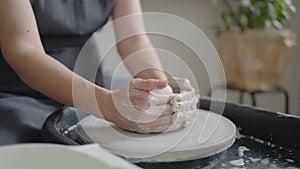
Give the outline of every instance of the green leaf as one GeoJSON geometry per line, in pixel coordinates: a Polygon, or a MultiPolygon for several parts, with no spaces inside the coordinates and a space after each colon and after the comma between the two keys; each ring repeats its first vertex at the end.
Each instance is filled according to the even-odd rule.
{"type": "Polygon", "coordinates": [[[263,29],[267,29],[272,28],[281,29],[288,25],[289,21],[291,20],[293,15],[296,13],[295,0],[222,0],[222,3],[217,3],[221,1],[221,0],[212,0],[212,3],[216,3],[225,5],[226,9],[222,12],[221,16],[223,25],[227,29],[238,28],[242,31],[251,28],[263,29]]]}

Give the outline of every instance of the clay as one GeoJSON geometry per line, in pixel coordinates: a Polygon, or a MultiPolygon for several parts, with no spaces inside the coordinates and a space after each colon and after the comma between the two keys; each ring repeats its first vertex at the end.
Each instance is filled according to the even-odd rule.
{"type": "Polygon", "coordinates": [[[237,151],[238,157],[243,157],[244,155],[244,151],[249,151],[249,149],[247,147],[243,146],[239,146],[238,149],[238,153],[237,151]]]}
{"type": "Polygon", "coordinates": [[[245,165],[244,160],[245,159],[239,159],[237,160],[233,160],[229,162],[231,165],[236,166],[241,166],[245,165]]]}
{"type": "Polygon", "coordinates": [[[151,92],[158,95],[163,95],[172,94],[173,92],[172,88],[168,85],[164,88],[162,89],[156,89],[151,92]]]}

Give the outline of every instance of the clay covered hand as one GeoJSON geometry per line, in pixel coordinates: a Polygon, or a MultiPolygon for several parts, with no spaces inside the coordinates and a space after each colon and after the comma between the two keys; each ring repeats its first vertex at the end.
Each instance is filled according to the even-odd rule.
{"type": "Polygon", "coordinates": [[[184,78],[176,78],[176,77],[169,80],[169,85],[171,86],[174,93],[172,97],[170,99],[170,103],[172,106],[172,111],[175,112],[186,112],[191,111],[196,109],[198,101],[198,95],[196,95],[195,90],[191,85],[189,80],[184,78]]]}
{"type": "Polygon", "coordinates": [[[196,113],[195,108],[196,102],[190,99],[195,97],[195,90],[190,85],[188,81],[180,81],[179,85],[185,85],[186,87],[182,89],[181,93],[173,93],[171,87],[167,86],[167,82],[165,81],[150,79],[146,80],[140,79],[133,79],[130,83],[112,92],[112,101],[113,105],[110,109],[112,116],[111,121],[121,128],[127,130],[142,133],[157,133],[176,130],[184,126],[196,113]]]}
{"type": "Polygon", "coordinates": [[[159,80],[149,79],[146,80],[142,79],[133,79],[130,83],[116,90],[112,91],[112,102],[111,111],[112,116],[109,120],[114,123],[119,127],[123,129],[140,133],[157,133],[166,131],[172,123],[172,115],[173,113],[171,107],[168,103],[169,101],[170,95],[155,95],[151,91],[155,90],[159,90],[165,88],[168,82],[159,80]]]}

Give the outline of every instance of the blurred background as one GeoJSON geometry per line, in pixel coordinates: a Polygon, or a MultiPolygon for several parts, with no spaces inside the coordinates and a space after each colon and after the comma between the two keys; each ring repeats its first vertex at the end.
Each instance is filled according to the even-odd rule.
{"type": "MultiPolygon", "coordinates": [[[[171,14],[186,19],[204,32],[214,45],[216,42],[216,32],[215,25],[222,22],[220,15],[223,8],[224,10],[224,4],[213,5],[211,0],[184,0],[186,1],[178,0],[142,0],[142,7],[144,12],[158,12],[171,14]]],[[[150,35],[150,37],[154,46],[171,52],[181,58],[191,69],[196,79],[191,82],[198,86],[200,95],[206,96],[211,88],[211,86],[206,69],[200,61],[196,59],[197,57],[191,50],[179,41],[166,37],[155,35],[150,35]]],[[[280,80],[279,85],[286,89],[289,95],[289,113],[293,114],[300,115],[300,68],[300,56],[298,56],[300,52],[299,44],[297,45],[289,63],[280,80]]],[[[113,48],[105,58],[103,65],[103,72],[108,79],[114,74],[118,68],[115,78],[123,80],[130,77],[128,72],[125,67],[119,65],[121,62],[115,48],[113,48]]],[[[266,94],[261,94],[256,97],[257,106],[275,111],[284,112],[285,110],[284,99],[284,95],[279,93],[270,93],[266,94]]],[[[300,20],[300,14],[298,11],[295,16],[292,17],[290,28],[295,34],[296,32],[299,43],[300,32],[300,25],[298,24],[300,20]]],[[[173,72],[179,76],[184,76],[185,73],[178,67],[178,62],[162,58],[163,64],[173,65],[173,72]]],[[[238,102],[239,98],[239,93],[235,91],[231,91],[227,90],[227,100],[235,102],[238,102]]],[[[244,103],[251,104],[251,101],[249,95],[245,95],[244,99],[244,103]]],[[[100,48],[103,41],[95,35],[96,39],[100,48]]],[[[114,34],[108,34],[106,35],[109,39],[114,34]]],[[[165,28],[171,30],[180,28],[171,28],[165,28]]],[[[109,80],[107,80],[107,84],[110,84],[109,80]]]]}

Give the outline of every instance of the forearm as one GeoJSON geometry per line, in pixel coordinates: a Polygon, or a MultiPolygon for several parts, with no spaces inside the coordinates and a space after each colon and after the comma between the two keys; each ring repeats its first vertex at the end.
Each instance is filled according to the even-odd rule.
{"type": "Polygon", "coordinates": [[[137,35],[126,39],[118,43],[118,50],[124,62],[130,71],[135,77],[148,79],[152,78],[153,79],[160,79],[165,80],[167,79],[166,75],[163,71],[163,69],[160,60],[147,35],[137,35]]]}
{"type": "MultiPolygon", "coordinates": [[[[74,73],[57,61],[46,54],[41,50],[32,49],[19,52],[5,53],[7,62],[8,62],[19,76],[28,86],[61,103],[66,105],[73,106],[88,112],[98,117],[100,117],[97,105],[98,104],[92,105],[96,101],[92,102],[91,101],[96,89],[99,99],[104,100],[106,94],[107,95],[108,91],[93,84],[74,73]]],[[[101,104],[101,101],[98,103],[101,104]]]]}
{"type": "Polygon", "coordinates": [[[59,63],[46,54],[39,51],[32,51],[24,53],[15,53],[20,59],[12,59],[7,59],[8,63],[11,65],[22,81],[32,88],[48,96],[53,99],[58,101],[66,105],[73,105],[72,96],[72,82],[73,74],[66,67],[58,65],[59,63]],[[22,58],[27,58],[25,59],[21,59],[22,58]]]}
{"type": "Polygon", "coordinates": [[[141,7],[140,0],[116,0],[115,6],[113,12],[113,17],[116,35],[118,50],[121,56],[127,67],[133,76],[146,79],[159,79],[166,80],[167,78],[165,74],[162,70],[162,66],[158,56],[149,39],[145,32],[143,17],[141,7]]]}
{"type": "Polygon", "coordinates": [[[100,108],[109,103],[104,103],[111,92],[95,85],[75,74],[60,63],[45,53],[40,38],[37,25],[30,1],[8,0],[0,0],[0,47],[2,54],[7,63],[11,66],[21,79],[30,87],[63,104],[73,106],[84,110],[98,117],[102,117],[99,113],[98,102],[100,108]],[[95,100],[95,92],[99,101],[95,100]]]}

